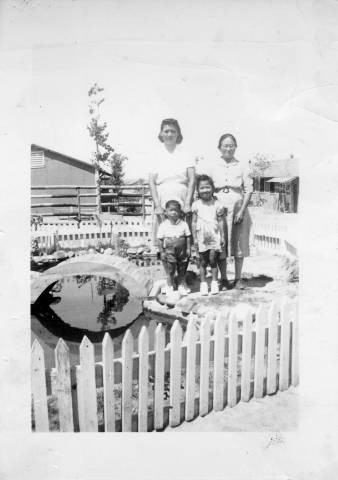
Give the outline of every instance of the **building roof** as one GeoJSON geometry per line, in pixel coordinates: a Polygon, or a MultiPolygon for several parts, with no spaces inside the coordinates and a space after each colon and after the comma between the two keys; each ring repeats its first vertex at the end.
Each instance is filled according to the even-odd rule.
{"type": "Polygon", "coordinates": [[[298,177],[292,176],[290,177],[274,177],[266,181],[266,183],[288,183],[292,181],[298,177]]]}
{"type": "Polygon", "coordinates": [[[265,170],[262,176],[267,177],[299,177],[299,162],[297,158],[290,156],[290,157],[272,162],[270,166],[265,170]]]}
{"type": "MultiPolygon", "coordinates": [[[[93,164],[83,161],[62,153],[56,151],[36,144],[31,144],[31,149],[37,149],[46,151],[66,158],[74,163],[78,164],[79,167],[84,167],[93,171],[94,173],[95,169],[95,168],[93,164]]],[[[110,176],[111,172],[106,168],[100,166],[100,170],[102,173],[109,174],[110,176]]]]}

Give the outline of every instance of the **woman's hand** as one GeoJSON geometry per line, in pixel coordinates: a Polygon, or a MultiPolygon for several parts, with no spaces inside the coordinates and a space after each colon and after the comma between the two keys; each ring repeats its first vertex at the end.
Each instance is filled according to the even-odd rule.
{"type": "Polygon", "coordinates": [[[187,247],[186,254],[187,252],[187,257],[190,258],[191,256],[191,247],[187,247]]]}
{"type": "Polygon", "coordinates": [[[186,204],[182,207],[184,208],[182,209],[184,214],[187,214],[191,212],[191,207],[190,203],[184,203],[186,204]]]}
{"type": "Polygon", "coordinates": [[[243,220],[244,215],[244,211],[240,210],[239,210],[235,216],[234,221],[235,224],[238,224],[242,222],[243,220]]]}

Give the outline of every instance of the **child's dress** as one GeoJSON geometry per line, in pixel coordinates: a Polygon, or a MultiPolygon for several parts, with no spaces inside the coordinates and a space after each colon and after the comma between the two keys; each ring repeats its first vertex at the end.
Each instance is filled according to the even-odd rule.
{"type": "Polygon", "coordinates": [[[199,252],[204,252],[210,250],[221,251],[221,235],[217,217],[224,214],[224,209],[221,204],[217,199],[213,198],[210,202],[206,203],[199,199],[192,203],[192,212],[197,215],[197,222],[196,229],[199,252]]]}

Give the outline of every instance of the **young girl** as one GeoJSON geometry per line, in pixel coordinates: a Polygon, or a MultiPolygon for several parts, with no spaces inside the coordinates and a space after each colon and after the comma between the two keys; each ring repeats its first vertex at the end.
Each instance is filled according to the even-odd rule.
{"type": "Polygon", "coordinates": [[[218,200],[214,196],[215,187],[212,179],[206,175],[202,175],[197,178],[196,188],[199,198],[192,205],[193,218],[192,221],[192,229],[196,251],[199,253],[200,263],[200,275],[201,279],[200,292],[203,296],[208,294],[208,286],[206,280],[206,269],[209,264],[212,272],[211,290],[211,294],[218,294],[219,288],[217,279],[218,275],[218,265],[226,258],[225,247],[225,227],[226,223],[224,221],[225,211],[218,200]]]}
{"type": "Polygon", "coordinates": [[[187,295],[189,292],[185,285],[185,274],[187,269],[187,265],[191,254],[191,235],[190,230],[186,222],[182,219],[183,213],[179,202],[175,200],[169,200],[165,206],[165,213],[166,219],[160,224],[157,235],[159,242],[159,248],[167,278],[168,287],[166,293],[171,293],[174,289],[174,277],[177,270],[178,277],[178,292],[182,295],[187,295]]]}

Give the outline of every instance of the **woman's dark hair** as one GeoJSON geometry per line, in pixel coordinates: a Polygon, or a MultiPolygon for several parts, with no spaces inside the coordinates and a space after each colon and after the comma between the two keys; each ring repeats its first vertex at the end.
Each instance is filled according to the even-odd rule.
{"type": "Polygon", "coordinates": [[[236,147],[237,147],[237,143],[236,139],[233,134],[227,133],[221,136],[218,143],[218,149],[220,149],[222,143],[226,138],[230,138],[233,142],[235,146],[236,147]]]}
{"type": "Polygon", "coordinates": [[[215,186],[213,180],[210,176],[204,174],[202,175],[198,175],[196,179],[196,190],[198,194],[199,190],[200,183],[204,181],[209,183],[211,185],[212,189],[212,193],[216,192],[215,191],[215,186]]]}
{"type": "Polygon", "coordinates": [[[161,135],[161,133],[164,127],[168,125],[171,126],[172,126],[176,129],[177,133],[177,137],[176,144],[180,144],[182,142],[183,138],[179,124],[177,120],[172,118],[167,118],[169,119],[164,119],[161,123],[160,132],[158,136],[159,140],[163,143],[162,133],[161,135]]]}

